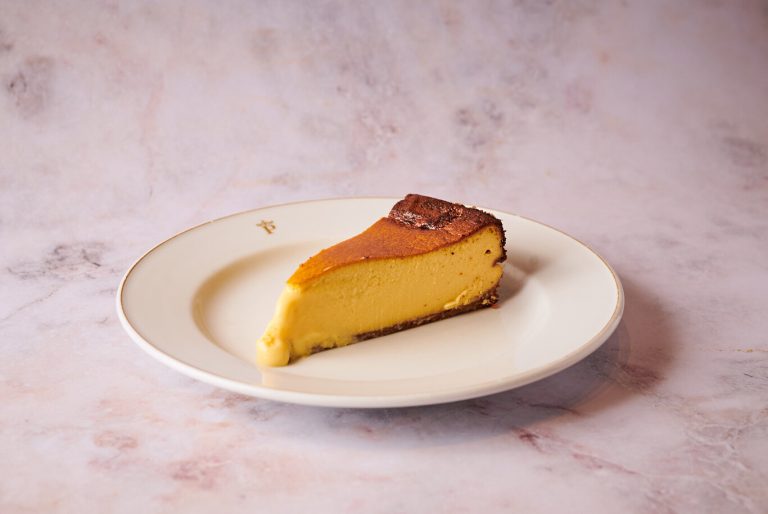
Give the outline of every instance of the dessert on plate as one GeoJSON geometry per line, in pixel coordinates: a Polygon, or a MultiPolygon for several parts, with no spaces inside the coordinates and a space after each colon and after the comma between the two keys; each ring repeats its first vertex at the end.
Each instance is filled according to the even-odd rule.
{"type": "Polygon", "coordinates": [[[493,305],[498,300],[497,289],[503,272],[502,262],[506,259],[504,230],[499,219],[479,209],[415,194],[410,194],[394,205],[389,214],[358,235],[321,251],[302,264],[289,279],[277,303],[275,314],[257,345],[257,363],[263,366],[283,366],[296,359],[317,352],[388,334],[493,305]]]}

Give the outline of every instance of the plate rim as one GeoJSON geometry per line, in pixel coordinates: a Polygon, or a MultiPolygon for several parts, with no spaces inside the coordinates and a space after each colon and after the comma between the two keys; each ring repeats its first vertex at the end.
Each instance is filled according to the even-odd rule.
{"type": "Polygon", "coordinates": [[[399,201],[400,197],[378,196],[353,196],[349,197],[331,197],[274,204],[236,212],[200,223],[178,232],[148,249],[130,265],[120,281],[115,295],[117,316],[122,327],[137,346],[154,358],[172,369],[196,380],[240,394],[280,402],[322,407],[357,408],[393,408],[441,404],[485,396],[518,388],[551,376],[581,361],[599,348],[616,329],[622,317],[625,304],[625,296],[621,280],[614,269],[601,254],[579,239],[553,226],[525,216],[497,209],[482,207],[477,208],[521,219],[553,230],[578,244],[595,256],[610,273],[616,288],[616,296],[614,310],[605,324],[588,340],[572,351],[547,364],[541,365],[517,375],[512,379],[506,378],[490,380],[454,390],[436,392],[421,392],[381,396],[328,394],[275,389],[259,385],[243,383],[181,361],[157,347],[135,329],[128,320],[122,300],[125,285],[136,267],[154,251],[186,233],[207,225],[230,218],[270,209],[294,205],[353,200],[388,200],[399,201]]]}

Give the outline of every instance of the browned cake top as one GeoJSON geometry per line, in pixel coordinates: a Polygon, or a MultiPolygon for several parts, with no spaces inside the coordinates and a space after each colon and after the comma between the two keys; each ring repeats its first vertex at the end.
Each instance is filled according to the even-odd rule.
{"type": "Polygon", "coordinates": [[[415,194],[409,194],[402,200],[395,204],[387,217],[381,219],[360,234],[326,249],[320,252],[301,265],[287,282],[295,284],[304,283],[331,269],[369,259],[400,258],[427,253],[458,242],[487,226],[496,226],[501,234],[503,247],[504,241],[504,232],[500,220],[481,210],[437,199],[415,194]]]}

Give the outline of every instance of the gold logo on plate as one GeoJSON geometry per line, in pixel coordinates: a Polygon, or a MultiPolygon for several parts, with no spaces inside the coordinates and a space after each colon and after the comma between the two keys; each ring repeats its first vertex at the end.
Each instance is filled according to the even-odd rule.
{"type": "Polygon", "coordinates": [[[268,233],[266,234],[271,234],[276,230],[276,226],[274,222],[271,220],[261,220],[257,225],[257,226],[262,228],[268,233]]]}

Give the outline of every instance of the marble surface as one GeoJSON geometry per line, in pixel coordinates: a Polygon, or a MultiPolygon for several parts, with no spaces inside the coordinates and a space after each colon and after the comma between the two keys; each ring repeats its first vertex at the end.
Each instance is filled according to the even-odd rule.
{"type": "Polygon", "coordinates": [[[760,1],[538,2],[194,2],[41,1],[3,0],[0,8],[0,512],[452,512],[768,512],[768,7],[760,1]],[[120,328],[113,308],[116,285],[129,264],[150,246],[189,226],[237,211],[281,202],[358,195],[400,195],[418,192],[520,213],[560,228],[591,244],[613,264],[625,282],[626,314],[617,332],[597,353],[562,373],[521,389],[472,401],[410,409],[348,410],[300,407],[237,396],[185,378],[138,351],[120,328]]]}

